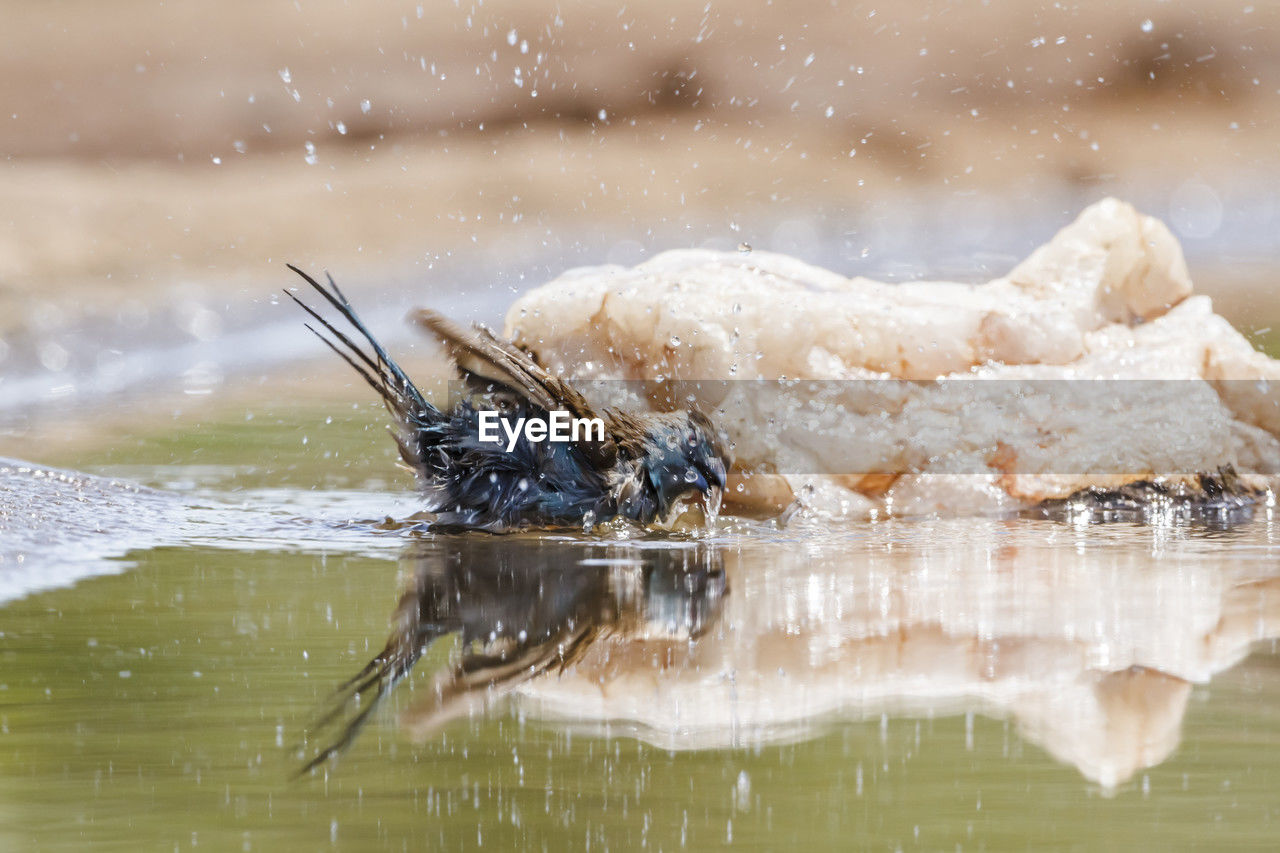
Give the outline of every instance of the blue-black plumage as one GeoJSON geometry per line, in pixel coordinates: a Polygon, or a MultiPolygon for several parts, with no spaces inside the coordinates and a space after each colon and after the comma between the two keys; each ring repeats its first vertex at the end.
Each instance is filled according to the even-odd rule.
{"type": "Polygon", "coordinates": [[[634,413],[613,409],[595,411],[571,383],[549,374],[529,354],[480,325],[465,331],[433,311],[418,311],[413,318],[442,341],[471,394],[444,412],[431,404],[372,335],[330,276],[327,287],[290,264],[362,338],[368,350],[290,292],[285,292],[321,325],[311,330],[358,372],[379,395],[394,419],[393,433],[405,463],[416,473],[430,512],[436,514],[432,529],[478,529],[499,532],[531,527],[579,527],[623,517],[643,525],[671,523],[687,498],[702,498],[710,516],[717,512],[729,462],[726,447],[711,421],[700,412],[634,413]],[[481,441],[480,414],[492,410],[510,422],[522,418],[549,421],[552,412],[564,411],[576,419],[599,419],[603,424],[603,439],[596,434],[573,441],[534,441],[522,432],[512,443],[481,441]]]}

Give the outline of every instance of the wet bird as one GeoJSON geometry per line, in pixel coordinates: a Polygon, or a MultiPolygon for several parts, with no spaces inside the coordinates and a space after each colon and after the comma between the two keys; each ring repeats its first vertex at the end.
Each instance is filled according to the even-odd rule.
{"type": "Polygon", "coordinates": [[[353,368],[378,393],[394,421],[392,432],[405,464],[416,473],[436,530],[476,529],[497,532],[536,527],[587,527],[621,517],[643,525],[670,526],[689,500],[702,500],[706,517],[714,518],[726,482],[727,450],[711,421],[700,412],[635,413],[614,409],[595,410],[570,383],[545,371],[528,353],[479,324],[467,331],[429,309],[416,312],[413,319],[445,344],[468,393],[446,411],[433,406],[370,333],[330,275],[326,286],[293,265],[288,265],[351,325],[362,344],[289,291],[285,292],[320,325],[308,327],[353,368]],[[600,419],[603,430],[585,430],[570,441],[537,440],[526,430],[499,441],[482,440],[481,416],[493,411],[508,425],[531,419],[547,422],[556,411],[575,419],[600,419]]]}

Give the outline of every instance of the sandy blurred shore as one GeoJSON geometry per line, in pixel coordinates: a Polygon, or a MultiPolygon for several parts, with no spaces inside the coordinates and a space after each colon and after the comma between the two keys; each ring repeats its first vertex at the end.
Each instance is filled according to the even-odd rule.
{"type": "Polygon", "coordinates": [[[848,133],[892,126],[938,138],[954,124],[1023,116],[1047,134],[1087,125],[1074,111],[1091,104],[1168,100],[1160,114],[1210,102],[1230,106],[1243,130],[1262,111],[1275,112],[1279,8],[1227,0],[1086,0],[1074,3],[975,4],[910,0],[889,5],[804,0],[693,4],[669,0],[614,7],[576,0],[555,3],[496,0],[477,2],[230,0],[213,9],[194,0],[30,3],[6,0],[0,44],[0,85],[8,115],[0,127],[0,146],[8,155],[202,160],[244,151],[292,148],[341,136],[361,140],[548,122],[560,124],[625,120],[653,113],[718,115],[765,124],[825,117],[848,133]]]}
{"type": "Polygon", "coordinates": [[[197,3],[118,0],[108,4],[6,2],[0,41],[0,149],[6,156],[0,175],[0,285],[7,292],[90,294],[190,277],[250,276],[275,259],[395,265],[471,242],[538,239],[548,230],[591,225],[642,235],[653,226],[727,221],[762,211],[840,213],[899,192],[994,195],[1028,207],[1065,186],[1093,195],[1171,192],[1191,177],[1226,193],[1274,171],[1280,135],[1280,6],[1225,3],[1084,2],[1062,9],[1026,3],[993,8],[915,1],[880,10],[860,4],[754,2],[704,7],[664,0],[615,10],[588,3],[454,3],[231,2],[214,11],[197,3]]]}

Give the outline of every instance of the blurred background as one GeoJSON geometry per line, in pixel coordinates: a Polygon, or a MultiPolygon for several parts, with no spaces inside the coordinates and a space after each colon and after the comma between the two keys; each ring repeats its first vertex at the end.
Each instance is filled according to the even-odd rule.
{"type": "Polygon", "coordinates": [[[44,410],[172,380],[206,390],[229,375],[294,358],[309,343],[263,330],[298,317],[267,302],[289,279],[284,262],[330,271],[396,328],[406,307],[429,303],[457,317],[497,320],[514,293],[582,263],[635,263],[666,247],[739,245],[787,252],[846,274],[983,280],[1002,273],[1090,202],[1113,193],[1166,220],[1186,246],[1197,286],[1261,345],[1268,345],[1273,312],[1267,300],[1280,231],[1276,184],[1280,90],[1280,6],[1241,0],[1089,0],[1075,3],[781,2],[600,4],[596,2],[232,0],[219,4],[153,0],[4,0],[0,36],[0,452],[28,434],[44,410]]]}

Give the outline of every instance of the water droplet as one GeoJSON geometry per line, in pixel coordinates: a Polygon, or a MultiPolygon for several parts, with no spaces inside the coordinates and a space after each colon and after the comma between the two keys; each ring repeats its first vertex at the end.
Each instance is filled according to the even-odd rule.
{"type": "Polygon", "coordinates": [[[736,781],[734,793],[734,803],[737,809],[745,811],[749,809],[751,804],[750,798],[751,788],[751,782],[748,772],[744,770],[739,773],[736,781]]]}
{"type": "Polygon", "coordinates": [[[1141,30],[1145,33],[1149,33],[1153,31],[1154,25],[1153,21],[1150,19],[1144,19],[1141,24],[1141,30]]]}

